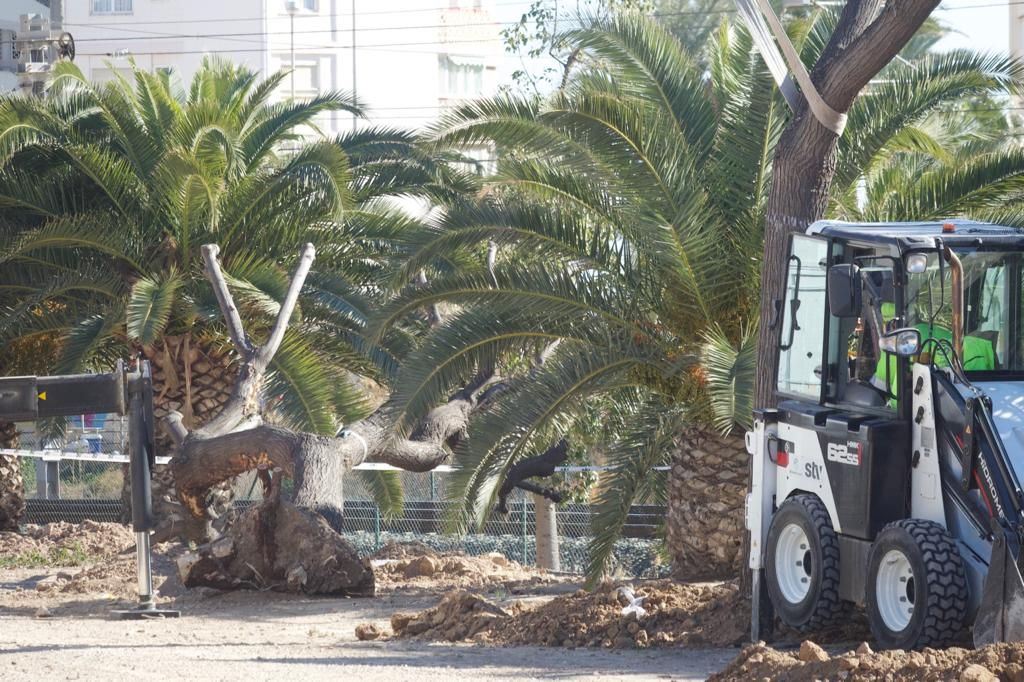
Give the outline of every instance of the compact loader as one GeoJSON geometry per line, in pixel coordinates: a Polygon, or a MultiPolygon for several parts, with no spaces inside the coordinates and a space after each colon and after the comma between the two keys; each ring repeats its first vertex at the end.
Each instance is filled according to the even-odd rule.
{"type": "Polygon", "coordinates": [[[746,510],[753,589],[753,638],[765,639],[776,614],[786,625],[809,632],[837,622],[852,603],[864,606],[876,642],[887,649],[947,645],[970,631],[976,644],[1024,640],[1024,582],[1021,575],[1024,503],[1020,480],[1024,467],[1024,231],[975,222],[856,224],[821,221],[791,239],[784,299],[776,302],[776,318],[768,322],[779,333],[778,407],[756,411],[746,445],[752,456],[752,482],[746,510]]]}

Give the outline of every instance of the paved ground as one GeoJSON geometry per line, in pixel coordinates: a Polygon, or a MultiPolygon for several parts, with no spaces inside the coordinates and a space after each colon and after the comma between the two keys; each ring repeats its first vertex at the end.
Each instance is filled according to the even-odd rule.
{"type": "Polygon", "coordinates": [[[52,618],[36,618],[34,606],[5,600],[0,591],[0,680],[77,679],[139,679],[254,680],[273,679],[294,682],[323,679],[392,680],[514,679],[601,680],[702,679],[734,658],[736,650],[651,650],[635,651],[569,650],[542,648],[493,648],[401,642],[357,642],[353,631],[356,624],[372,621],[384,627],[395,611],[417,611],[436,603],[438,595],[394,594],[366,600],[313,599],[269,594],[239,593],[180,600],[181,619],[149,622],[109,620],[110,602],[100,599],[64,602],[52,618]]]}

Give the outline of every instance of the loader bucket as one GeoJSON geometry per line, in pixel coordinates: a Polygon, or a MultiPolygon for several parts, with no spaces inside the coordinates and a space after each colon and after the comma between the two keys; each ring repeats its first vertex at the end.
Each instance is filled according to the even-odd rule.
{"type": "Polygon", "coordinates": [[[996,532],[993,544],[989,570],[984,583],[981,602],[973,629],[973,640],[976,647],[998,642],[1024,641],[1024,581],[1016,561],[1008,552],[1005,538],[1002,532],[996,532]]]}

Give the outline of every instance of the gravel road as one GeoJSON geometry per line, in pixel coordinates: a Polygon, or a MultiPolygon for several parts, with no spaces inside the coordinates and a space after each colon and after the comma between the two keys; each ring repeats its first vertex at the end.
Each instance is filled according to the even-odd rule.
{"type": "Polygon", "coordinates": [[[699,680],[722,668],[737,654],[735,649],[695,650],[673,649],[619,651],[522,647],[500,648],[387,641],[358,642],[354,635],[355,625],[368,621],[386,627],[392,612],[421,610],[437,602],[437,595],[393,594],[370,600],[315,599],[273,594],[235,593],[178,600],[181,619],[143,622],[110,620],[111,603],[100,598],[61,604],[52,617],[37,618],[37,604],[5,603],[0,592],[0,680],[89,679],[301,680],[336,679],[426,681],[464,679],[652,680],[656,679],[699,680]]]}

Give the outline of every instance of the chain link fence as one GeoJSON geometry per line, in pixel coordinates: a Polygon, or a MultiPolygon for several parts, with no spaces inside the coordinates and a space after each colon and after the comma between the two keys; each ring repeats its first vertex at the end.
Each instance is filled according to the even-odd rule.
{"type": "MultiPolygon", "coordinates": [[[[421,542],[438,551],[462,552],[473,556],[496,551],[527,566],[536,564],[535,517],[533,496],[517,490],[507,499],[508,514],[493,513],[482,530],[458,535],[446,533],[446,518],[451,510],[444,498],[451,472],[448,468],[426,473],[397,472],[402,491],[401,513],[389,516],[375,503],[366,477],[377,475],[378,471],[357,471],[345,477],[344,534],[361,553],[372,553],[390,542],[421,542]]],[[[19,447],[28,505],[27,523],[80,522],[85,519],[119,521],[121,512],[121,492],[126,469],[127,422],[118,416],[100,420],[86,418],[70,419],[63,437],[57,439],[41,437],[42,430],[23,424],[19,447]]],[[[585,574],[590,560],[589,544],[592,536],[592,506],[587,503],[601,473],[592,469],[576,468],[560,472],[557,486],[570,501],[557,506],[557,528],[561,571],[574,574],[585,574]]],[[[655,577],[667,574],[667,562],[662,559],[659,525],[664,516],[664,508],[652,505],[634,505],[613,554],[612,573],[632,577],[655,577]]],[[[259,501],[262,492],[253,473],[239,477],[234,486],[236,503],[242,507],[259,501]]]]}

